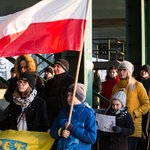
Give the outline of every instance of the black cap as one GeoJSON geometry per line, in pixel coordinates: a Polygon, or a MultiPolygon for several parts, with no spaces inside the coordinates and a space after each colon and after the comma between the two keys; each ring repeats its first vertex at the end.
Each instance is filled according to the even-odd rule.
{"type": "Polygon", "coordinates": [[[33,90],[35,88],[36,80],[36,74],[31,72],[25,72],[21,74],[19,78],[19,80],[23,80],[29,83],[30,86],[33,90]]]}
{"type": "Polygon", "coordinates": [[[150,74],[150,67],[147,63],[146,65],[143,65],[140,70],[146,70],[144,71],[148,72],[149,76],[150,74]]]}

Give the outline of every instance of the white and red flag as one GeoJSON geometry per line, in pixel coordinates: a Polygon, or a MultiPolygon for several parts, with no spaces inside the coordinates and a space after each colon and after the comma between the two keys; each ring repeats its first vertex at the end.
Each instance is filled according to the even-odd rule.
{"type": "Polygon", "coordinates": [[[26,54],[43,54],[56,53],[68,50],[77,51],[81,51],[82,49],[85,29],[87,17],[87,12],[88,8],[89,0],[43,0],[33,6],[23,10],[16,13],[1,17],[0,18],[0,57],[8,57],[21,55],[26,54]]]}

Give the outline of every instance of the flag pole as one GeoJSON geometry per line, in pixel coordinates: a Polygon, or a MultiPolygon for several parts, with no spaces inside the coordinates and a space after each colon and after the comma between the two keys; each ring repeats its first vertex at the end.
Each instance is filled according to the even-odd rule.
{"type": "MultiPolygon", "coordinates": [[[[77,66],[75,80],[73,92],[71,106],[70,105],[70,110],[68,120],[68,124],[70,124],[72,115],[72,110],[74,105],[75,91],[76,93],[77,84],[79,73],[80,66],[81,64],[81,60],[83,51],[82,49],[79,53],[78,61],[77,66]]],[[[88,7],[87,11],[86,15],[87,13],[86,20],[89,13],[89,5],[91,2],[91,0],[88,0],[87,5],[87,9],[88,7]]],[[[84,43],[82,46],[83,48],[84,43]]]]}
{"type": "Polygon", "coordinates": [[[74,103],[74,99],[76,90],[77,84],[79,73],[81,63],[82,53],[82,49],[79,53],[78,61],[77,66],[75,80],[73,92],[71,105],[70,108],[70,110],[68,120],[69,125],[70,124],[72,115],[72,111],[74,103]]]}

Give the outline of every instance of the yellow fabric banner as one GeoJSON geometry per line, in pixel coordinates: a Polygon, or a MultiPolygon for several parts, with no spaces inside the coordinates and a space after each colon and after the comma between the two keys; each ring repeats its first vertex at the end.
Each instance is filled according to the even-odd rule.
{"type": "Polygon", "coordinates": [[[25,131],[7,130],[5,131],[0,131],[0,150],[2,149],[3,150],[50,150],[54,142],[54,140],[50,135],[48,132],[41,132],[25,131]]]}

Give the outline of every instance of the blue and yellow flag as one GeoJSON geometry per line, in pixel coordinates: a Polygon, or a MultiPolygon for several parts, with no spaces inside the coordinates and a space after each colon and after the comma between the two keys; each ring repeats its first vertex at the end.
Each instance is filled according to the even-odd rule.
{"type": "Polygon", "coordinates": [[[7,130],[5,131],[0,131],[0,150],[50,150],[54,142],[54,140],[50,135],[48,132],[42,132],[24,131],[7,130]]]}

